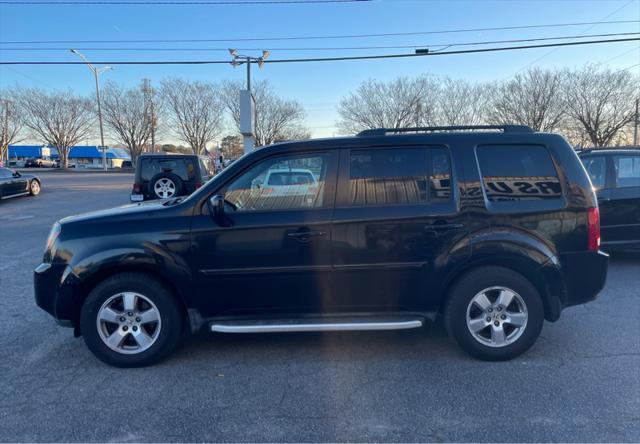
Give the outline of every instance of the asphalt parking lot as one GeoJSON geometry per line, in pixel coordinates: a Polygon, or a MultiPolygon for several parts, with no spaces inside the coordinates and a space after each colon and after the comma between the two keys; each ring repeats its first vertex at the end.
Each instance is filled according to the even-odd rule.
{"type": "Polygon", "coordinates": [[[49,228],[54,221],[67,215],[127,203],[133,175],[125,174],[42,172],[43,194],[0,202],[0,441],[495,441],[640,441],[640,255],[613,256],[606,289],[595,302],[566,310],[558,323],[546,323],[540,340],[526,355],[508,363],[478,362],[460,353],[438,323],[419,330],[320,334],[224,335],[203,334],[190,340],[168,360],[152,368],[125,370],[108,367],[92,356],[81,339],[74,339],[71,330],[58,327],[50,316],[37,308],[33,300],[32,269],[39,263],[49,228]]]}

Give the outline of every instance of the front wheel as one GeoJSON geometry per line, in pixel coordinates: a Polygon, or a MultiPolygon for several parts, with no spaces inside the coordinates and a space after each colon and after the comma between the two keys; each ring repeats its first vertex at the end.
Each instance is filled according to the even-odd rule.
{"type": "Polygon", "coordinates": [[[544,310],[541,297],[533,285],[520,274],[510,269],[499,267],[484,267],[473,270],[459,280],[454,286],[450,294],[445,311],[445,322],[448,332],[465,351],[476,358],[484,360],[507,360],[519,356],[532,346],[540,334],[544,319],[544,310]]]}
{"type": "Polygon", "coordinates": [[[135,273],[122,273],[111,277],[98,284],[90,293],[81,310],[80,323],[81,329],[86,345],[99,359],[108,364],[119,367],[140,367],[155,363],[167,356],[178,344],[182,329],[182,316],[178,305],[166,287],[148,275],[135,273]]]}

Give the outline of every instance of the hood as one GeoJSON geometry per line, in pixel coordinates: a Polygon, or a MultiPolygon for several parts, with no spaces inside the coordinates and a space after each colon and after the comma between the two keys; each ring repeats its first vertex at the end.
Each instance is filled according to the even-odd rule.
{"type": "Polygon", "coordinates": [[[58,221],[63,225],[67,223],[74,222],[94,220],[109,218],[117,218],[135,215],[140,215],[146,213],[165,210],[171,208],[164,205],[167,201],[161,200],[144,202],[125,205],[113,208],[99,210],[66,217],[58,221]]]}

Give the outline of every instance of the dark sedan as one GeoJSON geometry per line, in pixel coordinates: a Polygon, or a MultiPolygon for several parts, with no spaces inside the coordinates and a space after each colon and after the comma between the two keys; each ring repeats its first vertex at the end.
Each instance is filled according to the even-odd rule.
{"type": "Polygon", "coordinates": [[[29,174],[22,174],[7,168],[0,168],[0,199],[15,197],[23,195],[30,195],[35,196],[39,194],[41,189],[41,182],[36,176],[29,174]]]}

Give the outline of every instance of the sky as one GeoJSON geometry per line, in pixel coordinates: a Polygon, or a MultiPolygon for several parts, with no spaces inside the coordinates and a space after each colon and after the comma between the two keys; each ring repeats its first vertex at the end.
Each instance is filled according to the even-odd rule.
{"type": "MultiPolygon", "coordinates": [[[[411,53],[413,49],[294,51],[290,48],[414,45],[441,49],[451,43],[628,32],[640,32],[640,23],[586,25],[548,28],[337,39],[237,41],[242,38],[271,38],[444,31],[466,29],[602,21],[640,20],[640,0],[576,0],[498,1],[375,0],[341,3],[206,5],[60,5],[0,4],[0,61],[46,60],[77,61],[77,56],[68,52],[71,47],[79,48],[91,61],[139,60],[230,60],[227,48],[241,48],[243,54],[259,56],[262,49],[270,50],[272,59],[347,55],[411,53]],[[229,41],[194,43],[81,43],[80,40],[151,40],[157,39],[224,39],[229,41]],[[199,49],[179,52],[96,50],[116,47],[199,49]],[[67,40],[75,43],[19,44],[13,42],[67,40]],[[35,51],[22,49],[27,48],[60,48],[52,51],[35,51]]],[[[336,104],[367,79],[387,81],[400,76],[434,74],[475,81],[490,81],[508,78],[530,67],[552,68],[579,67],[589,62],[640,73],[640,41],[563,48],[399,59],[287,64],[269,64],[252,70],[252,80],[268,80],[281,97],[298,100],[307,112],[306,123],[314,137],[331,136],[338,133],[336,104]]],[[[55,66],[0,66],[0,89],[9,89],[17,85],[54,90],[70,89],[80,94],[93,94],[93,78],[87,67],[81,65],[55,66]]],[[[149,78],[154,86],[167,76],[218,82],[227,79],[245,80],[245,70],[225,64],[205,65],[118,66],[101,77],[128,86],[138,86],[143,78],[149,78]]]]}

